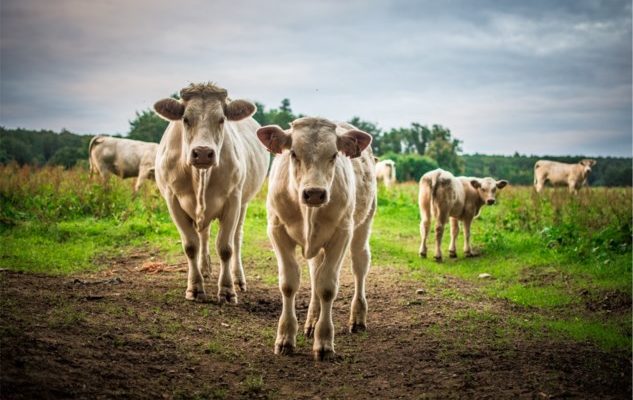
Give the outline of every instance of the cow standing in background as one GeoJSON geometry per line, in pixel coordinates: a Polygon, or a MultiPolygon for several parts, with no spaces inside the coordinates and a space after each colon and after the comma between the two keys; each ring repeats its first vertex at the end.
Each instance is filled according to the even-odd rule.
{"type": "Polygon", "coordinates": [[[329,359],[334,355],[334,327],[331,314],[333,302],[337,294],[339,272],[345,254],[351,242],[352,268],[355,280],[355,293],[352,301],[349,328],[352,333],[366,328],[367,304],[365,296],[365,280],[370,264],[369,236],[376,207],[376,185],[374,160],[370,150],[371,136],[346,123],[335,124],[322,118],[301,118],[294,121],[287,132],[276,126],[268,126],[258,129],[258,137],[268,150],[276,154],[270,173],[267,203],[268,231],[277,259],[279,271],[279,284],[283,297],[283,310],[279,321],[275,349],[276,354],[290,354],[295,350],[298,325],[295,309],[295,296],[300,284],[300,269],[294,251],[298,245],[309,264],[311,283],[311,298],[304,332],[307,337],[314,336],[313,353],[317,360],[329,359]]]}
{"type": "Polygon", "coordinates": [[[260,126],[252,117],[257,107],[245,100],[228,100],[226,89],[210,84],[192,84],[180,91],[181,101],[169,98],[158,101],[154,106],[156,112],[170,122],[160,143],[156,158],[156,180],[158,188],[166,201],[172,218],[179,231],[188,262],[188,280],[185,298],[189,300],[203,300],[207,298],[203,283],[203,273],[210,275],[211,271],[208,243],[210,222],[219,219],[219,230],[216,241],[216,249],[221,261],[217,297],[220,302],[237,303],[237,297],[234,287],[234,279],[242,291],[247,288],[241,259],[242,229],[248,203],[260,189],[265,179],[269,160],[268,154],[258,141],[256,131],[260,126]]]}
{"type": "Polygon", "coordinates": [[[396,183],[396,169],[394,160],[386,159],[381,161],[376,164],[376,177],[378,181],[382,180],[386,188],[390,188],[394,184],[396,183]]]}
{"type": "Polygon", "coordinates": [[[422,258],[427,256],[427,242],[432,214],[435,219],[435,258],[437,262],[442,260],[441,244],[445,225],[450,217],[451,239],[449,247],[449,257],[456,258],[456,242],[459,231],[459,221],[463,221],[464,235],[464,252],[466,257],[473,256],[471,244],[470,229],[473,219],[477,217],[484,205],[493,205],[496,201],[496,191],[503,188],[509,183],[505,180],[496,181],[492,178],[454,177],[450,172],[440,169],[436,169],[423,175],[420,181],[419,192],[419,203],[421,218],[420,230],[421,234],[421,243],[419,253],[422,258]]]}
{"type": "Polygon", "coordinates": [[[153,143],[121,138],[116,138],[99,135],[92,138],[89,145],[89,154],[90,174],[91,178],[97,172],[102,178],[106,179],[112,174],[116,175],[122,178],[134,177],[138,177],[137,181],[134,188],[135,192],[139,190],[144,181],[148,179],[153,179],[154,175],[154,164],[158,143],[153,143]]]}
{"type": "Polygon", "coordinates": [[[596,160],[590,159],[582,159],[579,163],[573,164],[564,163],[546,160],[540,160],[535,163],[534,170],[534,186],[537,192],[541,192],[546,182],[550,182],[553,186],[568,186],[569,192],[577,194],[581,187],[586,186],[589,174],[591,173],[592,166],[596,165],[596,160]]]}

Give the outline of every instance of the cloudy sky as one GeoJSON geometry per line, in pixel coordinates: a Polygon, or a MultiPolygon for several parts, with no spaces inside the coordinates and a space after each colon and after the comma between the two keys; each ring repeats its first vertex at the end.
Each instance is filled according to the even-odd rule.
{"type": "Polygon", "coordinates": [[[462,141],[465,153],[511,154],[516,151],[531,154],[574,154],[632,156],[632,60],[631,1],[557,0],[513,1],[455,0],[263,1],[37,0],[1,0],[0,5],[0,126],[39,129],[68,130],[81,133],[126,133],[136,110],[142,110],[191,82],[213,81],[229,90],[229,95],[258,101],[275,108],[287,96],[295,112],[343,121],[357,115],[386,129],[417,123],[446,125],[462,141]]]}

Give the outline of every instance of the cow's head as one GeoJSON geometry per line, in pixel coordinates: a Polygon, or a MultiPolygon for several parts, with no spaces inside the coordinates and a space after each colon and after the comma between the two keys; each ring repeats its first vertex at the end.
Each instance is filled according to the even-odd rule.
{"type": "Polygon", "coordinates": [[[227,91],[208,82],[207,84],[192,84],[180,91],[181,101],[170,98],[163,99],[155,103],[154,108],[159,115],[168,120],[181,122],[184,130],[182,148],[186,164],[196,168],[205,169],[218,165],[219,155],[223,144],[225,120],[236,121],[252,116],[256,109],[255,105],[245,100],[236,100],[230,101],[227,97],[227,91]]]}
{"type": "Polygon", "coordinates": [[[497,189],[502,189],[509,183],[505,180],[500,180],[496,181],[492,178],[481,178],[479,179],[472,179],[470,182],[471,186],[476,189],[478,194],[480,198],[485,204],[490,205],[495,204],[496,200],[496,193],[497,189]]]}
{"type": "Polygon", "coordinates": [[[578,163],[584,167],[583,174],[585,177],[591,172],[592,168],[592,166],[596,164],[597,162],[596,160],[592,159],[583,159],[578,163]]]}
{"type": "Polygon", "coordinates": [[[336,125],[328,120],[317,118],[300,118],[293,122],[290,129],[286,131],[275,125],[267,126],[258,129],[257,134],[259,139],[270,152],[278,154],[288,151],[290,159],[289,164],[289,177],[298,193],[302,203],[310,207],[317,207],[327,204],[330,198],[332,184],[339,153],[351,158],[359,157],[364,149],[370,144],[372,139],[370,135],[357,129],[351,129],[340,135],[336,133],[336,125]]]}

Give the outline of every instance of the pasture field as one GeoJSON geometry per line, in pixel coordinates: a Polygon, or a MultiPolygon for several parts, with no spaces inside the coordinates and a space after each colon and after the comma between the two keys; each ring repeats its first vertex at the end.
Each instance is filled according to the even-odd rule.
{"type": "MultiPolygon", "coordinates": [[[[265,186],[250,206],[245,226],[243,257],[249,291],[238,294],[238,306],[185,302],[186,263],[177,232],[153,183],[149,182],[137,196],[132,193],[133,181],[110,180],[106,186],[89,179],[86,169],[0,167],[0,398],[166,398],[183,399],[284,398],[317,399],[411,398],[631,398],[631,343],[632,188],[590,188],[575,197],[551,188],[538,197],[530,187],[508,187],[499,193],[497,206],[485,207],[473,225],[472,242],[479,257],[463,258],[461,234],[456,258],[434,263],[431,249],[428,259],[419,259],[419,220],[416,183],[399,184],[389,192],[381,188],[372,237],[372,267],[368,277],[369,331],[350,335],[346,329],[353,286],[348,259],[343,266],[340,291],[334,308],[337,360],[318,364],[311,359],[311,342],[299,333],[297,353],[289,357],[275,356],[272,352],[281,305],[275,258],[266,235],[265,186]],[[479,279],[481,273],[491,274],[490,279],[479,279]]],[[[304,323],[309,297],[309,280],[305,262],[296,305],[300,324],[304,323]]],[[[216,293],[217,257],[212,249],[213,279],[206,287],[211,294],[216,293]]],[[[447,228],[444,239],[445,249],[450,239],[447,228]]]]}

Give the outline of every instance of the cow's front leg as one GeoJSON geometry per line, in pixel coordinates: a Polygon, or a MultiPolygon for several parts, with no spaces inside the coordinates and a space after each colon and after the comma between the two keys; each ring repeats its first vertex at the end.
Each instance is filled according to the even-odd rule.
{"type": "Polygon", "coordinates": [[[371,256],[369,245],[369,237],[373,220],[373,216],[376,206],[376,202],[374,198],[373,208],[365,221],[355,229],[351,243],[351,248],[352,268],[355,281],[355,290],[353,299],[351,305],[351,310],[349,324],[349,331],[352,333],[363,331],[367,329],[367,315],[368,307],[365,295],[365,280],[369,271],[371,256]]]}
{"type": "Polygon", "coordinates": [[[240,213],[238,219],[238,223],[235,231],[234,242],[234,255],[232,259],[232,267],[233,279],[237,282],[239,287],[241,291],[246,291],[246,283],[244,271],[241,258],[242,235],[243,233],[243,225],[246,214],[246,206],[243,205],[240,210],[240,213]]]}
{"type": "Polygon", "coordinates": [[[332,237],[324,249],[324,259],[321,265],[317,266],[315,273],[316,294],[320,302],[320,313],[318,321],[315,328],[313,348],[313,352],[315,360],[325,360],[333,358],[334,354],[334,327],[331,314],[333,302],[337,294],[338,288],[338,277],[344,254],[349,244],[351,236],[351,227],[345,227],[349,229],[337,229],[332,237]]]}
{"type": "Polygon", "coordinates": [[[322,264],[324,257],[324,253],[322,249],[314,258],[308,260],[310,274],[311,288],[311,297],[304,327],[304,334],[307,338],[311,338],[314,336],[314,332],[320,313],[320,302],[316,292],[316,284],[315,277],[317,268],[322,264]]]}
{"type": "Polygon", "coordinates": [[[199,237],[200,247],[198,263],[200,271],[203,277],[210,280],[212,271],[211,266],[211,262],[209,252],[209,247],[210,225],[204,229],[198,232],[199,237]]]}
{"type": "Polygon", "coordinates": [[[282,294],[283,309],[279,320],[276,340],[274,350],[275,354],[291,354],[294,350],[296,346],[296,336],[298,328],[298,323],[295,310],[295,296],[300,284],[300,269],[295,258],[295,250],[296,244],[289,236],[284,226],[274,217],[269,221],[268,234],[274,249],[278,264],[279,287],[282,294]]]}
{"type": "Polygon", "coordinates": [[[233,256],[233,242],[239,217],[239,213],[241,206],[241,195],[239,192],[232,195],[228,198],[222,215],[219,221],[219,229],[216,241],[216,250],[220,258],[221,266],[218,282],[218,301],[221,303],[225,302],[237,304],[237,297],[233,283],[233,278],[231,272],[231,260],[233,256]]]}
{"type": "Polygon", "coordinates": [[[472,251],[471,242],[471,229],[472,219],[464,219],[463,223],[464,233],[464,253],[465,257],[473,257],[474,255],[472,251]]]}

